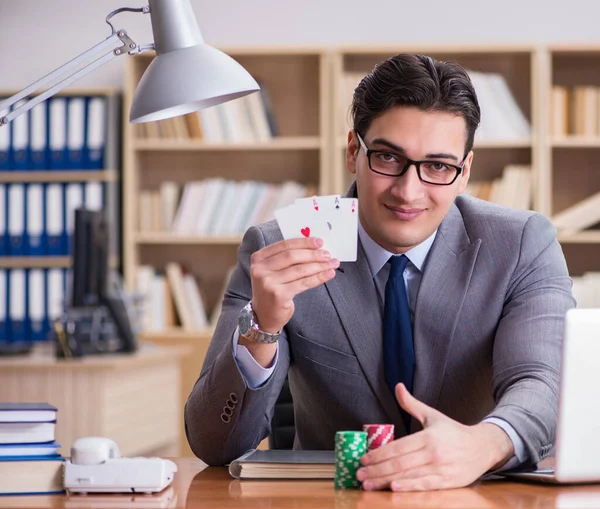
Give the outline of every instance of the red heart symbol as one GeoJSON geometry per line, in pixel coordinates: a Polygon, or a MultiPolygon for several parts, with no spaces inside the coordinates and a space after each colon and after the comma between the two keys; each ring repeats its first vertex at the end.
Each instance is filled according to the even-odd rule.
{"type": "Polygon", "coordinates": [[[302,235],[306,237],[309,237],[310,235],[310,229],[309,227],[305,227],[300,230],[302,235]]]}

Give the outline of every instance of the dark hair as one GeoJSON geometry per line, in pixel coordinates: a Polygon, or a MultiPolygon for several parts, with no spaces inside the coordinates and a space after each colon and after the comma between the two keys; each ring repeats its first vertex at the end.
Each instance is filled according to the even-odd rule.
{"type": "Polygon", "coordinates": [[[374,119],[394,106],[413,106],[425,111],[438,111],[454,113],[463,117],[466,123],[467,133],[465,155],[472,149],[475,132],[480,122],[480,109],[473,85],[465,69],[456,63],[439,61],[427,56],[416,54],[398,54],[376,65],[372,71],[362,79],[354,92],[351,113],[354,130],[363,136],[374,119]]]}

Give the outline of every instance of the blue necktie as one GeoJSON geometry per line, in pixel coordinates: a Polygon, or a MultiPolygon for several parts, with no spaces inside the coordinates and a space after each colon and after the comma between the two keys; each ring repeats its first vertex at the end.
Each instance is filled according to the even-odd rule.
{"type": "MultiPolygon", "coordinates": [[[[395,386],[402,381],[410,393],[412,388],[415,360],[410,311],[406,288],[403,276],[404,271],[409,260],[405,255],[391,257],[391,269],[385,289],[384,320],[384,359],[385,377],[391,391],[395,396],[395,386]]],[[[402,416],[408,433],[410,422],[410,416],[401,409],[402,416]]]]}

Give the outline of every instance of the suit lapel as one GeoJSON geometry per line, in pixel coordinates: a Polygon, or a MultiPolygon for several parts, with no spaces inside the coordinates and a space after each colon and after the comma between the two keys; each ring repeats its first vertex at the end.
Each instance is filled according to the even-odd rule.
{"type": "MultiPolygon", "coordinates": [[[[415,349],[416,367],[413,388],[414,397],[435,408],[438,403],[443,379],[448,357],[466,293],[470,281],[481,242],[479,238],[472,243],[467,234],[462,217],[455,204],[440,226],[437,235],[427,259],[418,293],[413,328],[413,338],[415,349]]],[[[411,428],[412,432],[419,428],[418,422],[413,418],[411,428]]]]}
{"type": "Polygon", "coordinates": [[[377,293],[363,249],[359,240],[357,261],[352,263],[342,263],[334,279],[326,283],[326,287],[337,311],[346,333],[369,384],[393,423],[399,428],[399,434],[404,434],[401,416],[395,398],[391,393],[384,379],[382,332],[382,314],[378,301],[377,293]]]}

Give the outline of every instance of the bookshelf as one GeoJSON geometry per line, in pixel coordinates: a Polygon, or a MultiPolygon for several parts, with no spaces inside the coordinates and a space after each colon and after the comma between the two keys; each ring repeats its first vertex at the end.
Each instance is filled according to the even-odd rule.
{"type": "MultiPolygon", "coordinates": [[[[110,224],[109,265],[117,270],[120,266],[120,230],[119,223],[121,163],[120,125],[121,91],[111,88],[96,88],[84,89],[70,88],[50,98],[4,127],[0,144],[0,206],[4,207],[0,219],[0,270],[4,287],[10,284],[12,274],[24,272],[24,280],[19,275],[17,289],[11,287],[6,309],[2,309],[0,322],[7,318],[0,328],[0,341],[16,341],[23,338],[21,320],[11,320],[12,301],[16,300],[24,305],[25,340],[46,340],[50,323],[62,310],[66,289],[66,271],[71,267],[70,244],[73,209],[82,206],[105,210],[110,224]],[[33,333],[33,314],[37,323],[43,319],[45,332],[33,333]],[[32,291],[43,295],[32,297],[32,291]],[[16,187],[20,192],[11,194],[16,187]]],[[[16,90],[0,91],[1,98],[12,96],[16,90]]]]}
{"type": "MultiPolygon", "coordinates": [[[[241,186],[244,181],[256,182],[270,186],[281,186],[291,180],[320,195],[329,192],[329,111],[330,73],[329,56],[323,48],[224,48],[225,52],[238,61],[257,79],[269,96],[262,98],[271,131],[269,137],[234,137],[230,114],[225,111],[225,138],[214,137],[211,125],[198,114],[191,121],[200,123],[201,135],[196,134],[197,127],[189,127],[190,116],[186,117],[187,129],[182,133],[182,124],[164,121],[146,126],[132,125],[124,118],[124,274],[128,288],[136,289],[138,268],[151,265],[159,275],[169,262],[177,262],[188,274],[192,274],[204,298],[205,310],[208,317],[219,304],[227,272],[236,262],[243,231],[214,231],[209,233],[199,228],[179,229],[156,223],[143,225],[145,215],[142,202],[151,194],[158,194],[165,181],[177,185],[177,209],[182,206],[187,184],[191,182],[205,183],[211,179],[222,178],[231,186],[241,186]]],[[[203,329],[182,327],[181,319],[161,330],[151,329],[141,334],[143,339],[158,341],[162,338],[178,338],[184,341],[210,337],[211,322],[203,329]]],[[[137,82],[152,59],[152,55],[140,55],[129,60],[126,74],[124,111],[128,111],[137,82]]],[[[278,191],[273,188],[271,192],[274,196],[278,191]]]]}

